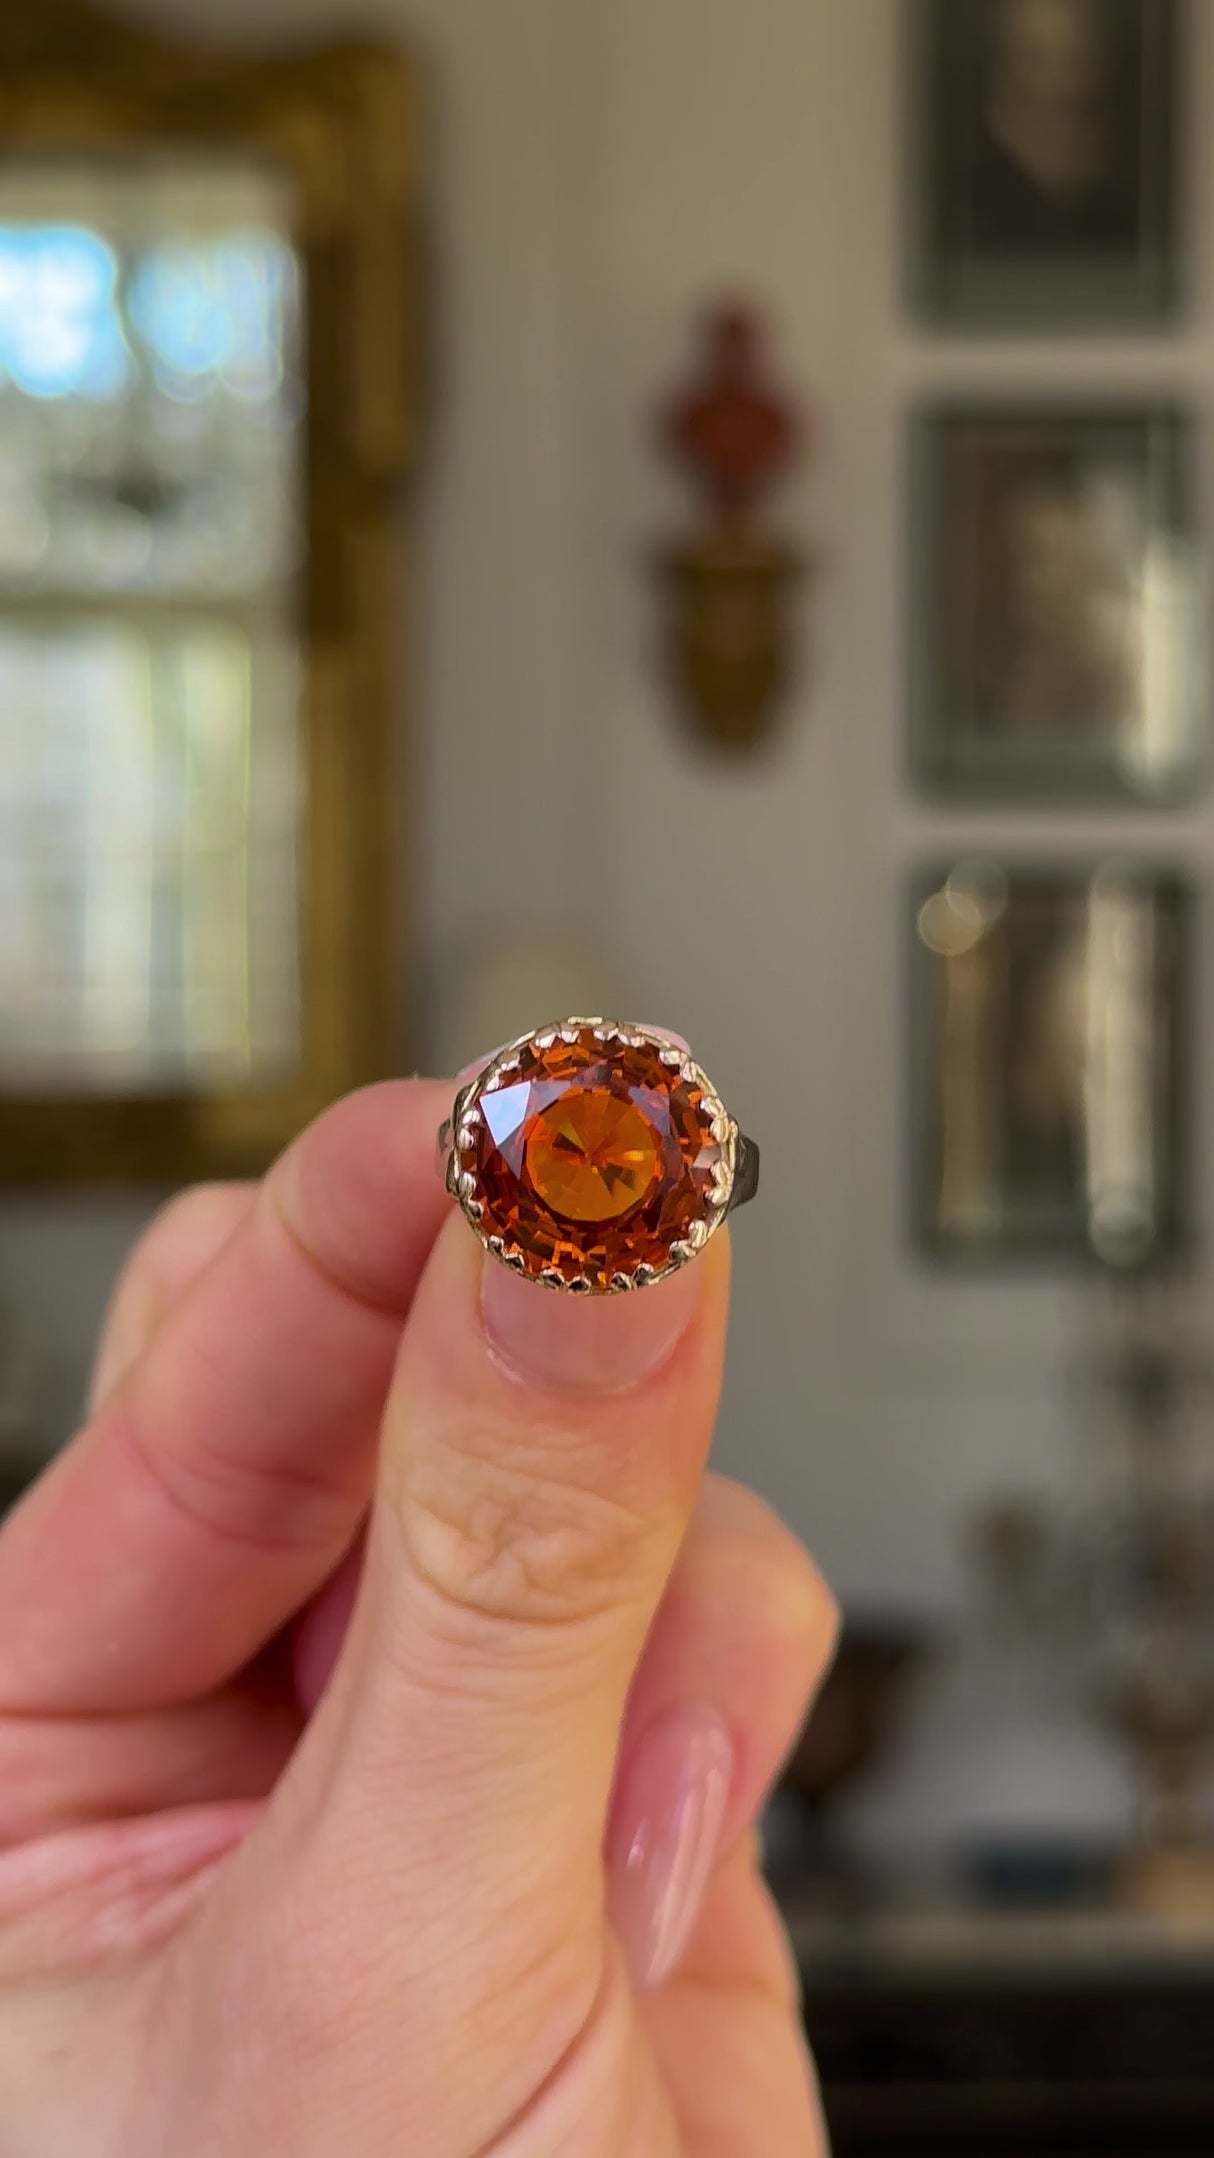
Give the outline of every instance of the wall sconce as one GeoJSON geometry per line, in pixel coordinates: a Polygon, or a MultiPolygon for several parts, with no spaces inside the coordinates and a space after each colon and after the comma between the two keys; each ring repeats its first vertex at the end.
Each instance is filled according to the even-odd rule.
{"type": "Polygon", "coordinates": [[[766,384],[764,333],[756,314],[731,304],[713,309],[704,326],[702,362],[692,385],[663,408],[660,423],[663,446],[688,473],[702,500],[700,526],[691,536],[665,547],[658,558],[665,600],[667,661],[686,718],[699,738],[728,751],[752,749],[770,737],[781,692],[788,686],[792,659],[791,598],[807,567],[801,555],[763,522],[762,503],[796,463],[804,431],[792,406],[766,384]]]}

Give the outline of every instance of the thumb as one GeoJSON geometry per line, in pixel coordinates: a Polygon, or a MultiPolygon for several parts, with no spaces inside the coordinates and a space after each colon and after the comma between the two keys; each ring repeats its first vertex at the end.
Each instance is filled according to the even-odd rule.
{"type": "Polygon", "coordinates": [[[520,1279],[486,1255],[456,1215],[439,1237],[409,1315],[385,1420],[381,1471],[360,1598],[338,1667],[292,1769],[277,1826],[307,1840],[310,1903],[329,1880],[343,1938],[374,1941],[376,1955],[395,1954],[421,1994],[409,2011],[441,2030],[443,1985],[459,1989],[458,2026],[488,2046],[493,2026],[515,2047],[531,1988],[531,2028],[587,2012],[604,1970],[602,1847],[625,1699],[694,1506],[716,1412],[728,1300],[728,1233],[668,1280],[625,1297],[572,1299],[520,1279]]]}

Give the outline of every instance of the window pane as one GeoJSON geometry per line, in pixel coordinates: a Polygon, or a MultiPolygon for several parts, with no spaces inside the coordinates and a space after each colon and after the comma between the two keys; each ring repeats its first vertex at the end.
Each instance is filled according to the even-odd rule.
{"type": "Polygon", "coordinates": [[[273,634],[215,622],[170,627],[68,620],[42,629],[0,622],[0,1082],[6,1091],[150,1092],[243,1084],[280,1075],[294,1061],[298,1032],[296,668],[289,646],[273,634]]]}
{"type": "Polygon", "coordinates": [[[270,175],[250,167],[154,160],[92,167],[10,164],[0,172],[0,1092],[171,1093],[273,1083],[297,1068],[300,1037],[299,839],[303,780],[295,584],[302,544],[300,292],[285,189],[270,175]]]}
{"type": "Polygon", "coordinates": [[[257,172],[220,169],[32,172],[19,167],[0,173],[0,578],[11,588],[247,595],[280,586],[297,565],[297,428],[301,393],[298,276],[277,185],[257,172]]]}

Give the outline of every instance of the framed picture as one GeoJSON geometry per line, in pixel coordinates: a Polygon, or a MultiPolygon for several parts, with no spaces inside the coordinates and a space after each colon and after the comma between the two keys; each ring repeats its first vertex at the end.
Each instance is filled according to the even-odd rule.
{"type": "Polygon", "coordinates": [[[955,323],[1032,328],[1147,324],[1170,312],[1178,290],[1178,0],[916,0],[912,78],[917,84],[911,179],[913,295],[924,311],[955,323]]]}
{"type": "Polygon", "coordinates": [[[1177,1243],[1183,1178],[1181,1055],[1187,904],[1185,888],[1172,876],[1116,860],[1062,870],[971,861],[925,879],[916,890],[914,908],[914,1059],[917,1070],[912,1147],[918,1233],[933,1252],[963,1261],[1071,1254],[1113,1264],[1143,1263],[1177,1243]]]}
{"type": "Polygon", "coordinates": [[[967,407],[925,414],[916,425],[912,480],[912,738],[916,773],[926,786],[982,801],[994,798],[1169,801],[1192,785],[1204,759],[1206,695],[1202,589],[1192,482],[1194,458],[1188,423],[1171,407],[1093,410],[967,407]]]}

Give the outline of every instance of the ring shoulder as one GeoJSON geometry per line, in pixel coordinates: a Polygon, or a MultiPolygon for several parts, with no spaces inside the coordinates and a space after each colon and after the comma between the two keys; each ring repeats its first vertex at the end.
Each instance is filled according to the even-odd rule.
{"type": "Polygon", "coordinates": [[[754,1198],[759,1188],[760,1162],[760,1150],[756,1143],[744,1134],[738,1133],[736,1166],[729,1208],[730,1212],[754,1198]]]}

